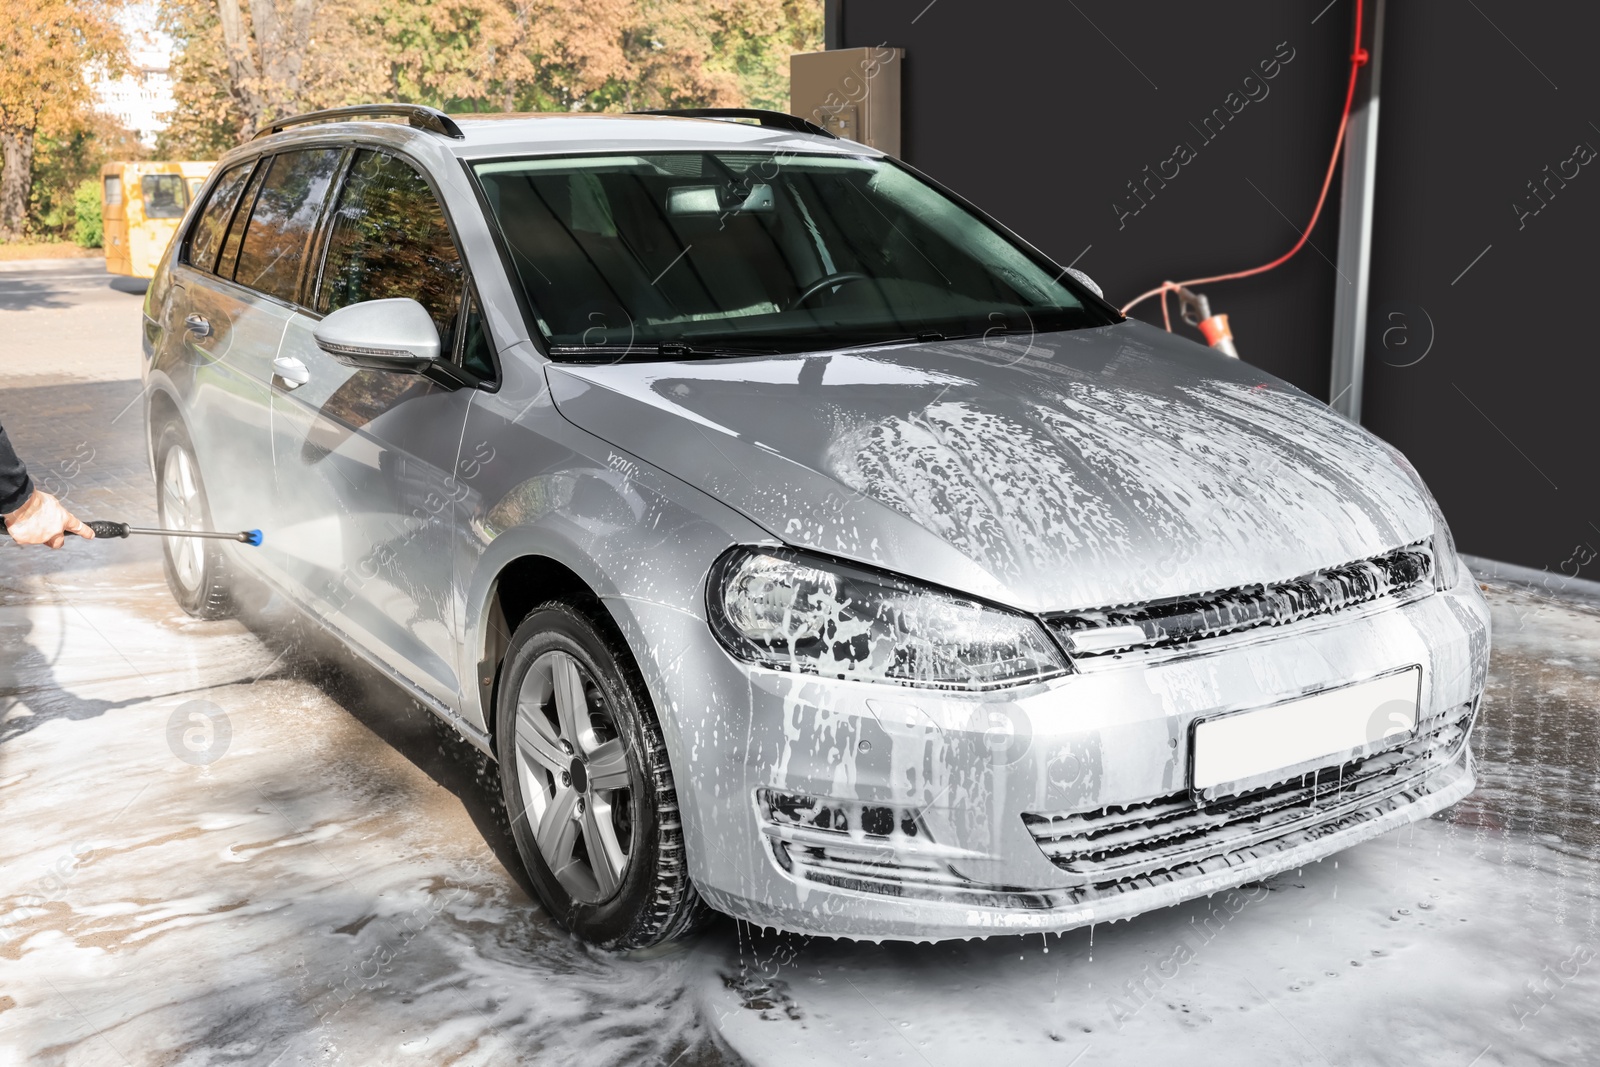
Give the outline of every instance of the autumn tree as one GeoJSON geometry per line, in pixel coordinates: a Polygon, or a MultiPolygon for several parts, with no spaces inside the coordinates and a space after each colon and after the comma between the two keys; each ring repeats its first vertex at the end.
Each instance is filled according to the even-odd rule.
{"type": "Polygon", "coordinates": [[[541,0],[438,0],[434,3],[393,5],[385,14],[384,29],[389,48],[391,97],[462,110],[514,111],[525,105],[528,91],[535,88],[541,73],[535,57],[548,45],[548,4],[541,0]]]}
{"type": "Polygon", "coordinates": [[[88,106],[92,95],[87,76],[94,71],[114,72],[125,63],[124,38],[115,20],[118,0],[7,0],[0,21],[0,239],[15,239],[22,235],[26,222],[36,140],[42,131],[47,134],[68,128],[88,106]]]}
{"type": "Polygon", "coordinates": [[[736,7],[719,25],[719,33],[709,43],[713,63],[722,65],[737,76],[747,106],[782,111],[789,111],[789,57],[797,53],[819,51],[824,47],[824,5],[818,0],[735,0],[736,4],[749,5],[742,11],[736,7]]]}
{"type": "Polygon", "coordinates": [[[174,68],[178,105],[160,152],[211,155],[284,114],[362,101],[406,100],[460,112],[567,110],[601,111],[676,106],[787,106],[787,55],[821,48],[821,0],[355,0],[162,0],[165,27],[179,43],[174,68]],[[271,59],[294,42],[303,42],[299,68],[271,59]]]}
{"type": "Polygon", "coordinates": [[[302,75],[319,0],[250,0],[247,11],[244,0],[215,0],[229,75],[229,86],[251,131],[260,128],[263,119],[291,108],[300,95],[302,75]]]}
{"type": "Polygon", "coordinates": [[[403,96],[462,110],[619,110],[679,106],[787,106],[787,55],[821,47],[822,11],[820,0],[587,0],[578,4],[556,0],[436,0],[432,3],[397,7],[389,22],[397,89],[403,96]]]}
{"type": "Polygon", "coordinates": [[[296,112],[363,100],[381,91],[385,79],[387,47],[372,38],[383,3],[379,0],[213,0],[228,73],[227,85],[242,117],[241,132],[247,138],[274,120],[296,112]]]}
{"type": "Polygon", "coordinates": [[[229,69],[214,0],[164,0],[159,10],[159,25],[175,42],[170,68],[176,105],[156,139],[156,158],[213,159],[240,141],[246,121],[229,86],[229,69]]]}
{"type": "MultiPolygon", "coordinates": [[[[27,212],[31,236],[50,234],[64,239],[72,234],[78,212],[77,189],[89,180],[98,189],[103,165],[114,160],[136,160],[149,157],[149,149],[139,141],[137,133],[122,126],[116,117],[99,111],[85,110],[65,130],[40,132],[36,139],[32,165],[32,185],[27,212]]],[[[98,192],[95,198],[98,213],[98,192]]]]}
{"type": "Polygon", "coordinates": [[[158,156],[212,158],[288,114],[390,97],[389,47],[382,35],[383,0],[161,0],[160,25],[174,40],[173,77],[176,106],[157,145],[158,156]]]}

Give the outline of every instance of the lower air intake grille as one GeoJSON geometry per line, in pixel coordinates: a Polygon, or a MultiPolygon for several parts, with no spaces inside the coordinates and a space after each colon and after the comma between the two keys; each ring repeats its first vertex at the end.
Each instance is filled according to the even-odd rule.
{"type": "Polygon", "coordinates": [[[1410,596],[1431,590],[1434,568],[1431,542],[1423,541],[1366,559],[1320,570],[1294,579],[1129,606],[1073,612],[1050,617],[1047,621],[1077,659],[1135,649],[1151,649],[1185,644],[1199,638],[1215,636],[1256,627],[1281,625],[1332,613],[1387,596],[1410,596]]]}
{"type": "Polygon", "coordinates": [[[780,868],[792,878],[855,892],[905,899],[963,903],[1016,910],[1047,910],[1056,903],[1051,894],[976,883],[956,872],[950,862],[970,853],[931,841],[916,812],[850,800],[805,796],[764,789],[756,791],[762,831],[780,868]]]}
{"type": "Polygon", "coordinates": [[[1459,757],[1470,729],[1473,706],[1465,704],[1446,715],[1421,723],[1419,732],[1403,745],[1270,787],[1201,804],[1187,791],[1124,807],[1065,814],[1024,813],[1023,821],[1045,855],[1059,868],[1082,878],[1085,890],[1137,888],[1151,880],[1164,881],[1222,869],[1332,834],[1410,803],[1438,787],[1430,779],[1459,757]]]}

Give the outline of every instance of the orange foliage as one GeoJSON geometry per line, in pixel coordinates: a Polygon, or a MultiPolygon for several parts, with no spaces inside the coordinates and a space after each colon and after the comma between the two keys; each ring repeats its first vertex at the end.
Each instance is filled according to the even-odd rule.
{"type": "Polygon", "coordinates": [[[458,111],[617,110],[670,106],[787,106],[787,55],[821,47],[821,0],[308,0],[162,0],[165,24],[182,49],[174,65],[179,103],[165,149],[180,154],[212,154],[287,113],[362,101],[407,100],[458,111]]]}
{"type": "Polygon", "coordinates": [[[6,0],[0,15],[0,148],[3,152],[3,168],[0,172],[0,237],[11,239],[19,235],[25,222],[36,135],[64,130],[86,110],[92,93],[85,76],[96,67],[112,71],[125,61],[123,36],[115,22],[116,0],[6,0]]]}

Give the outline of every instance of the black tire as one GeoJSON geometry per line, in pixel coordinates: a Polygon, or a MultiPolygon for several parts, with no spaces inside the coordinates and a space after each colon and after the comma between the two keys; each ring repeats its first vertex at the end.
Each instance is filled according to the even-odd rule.
{"type": "Polygon", "coordinates": [[[707,913],[689,877],[675,787],[661,733],[640,675],[621,639],[593,604],[587,612],[571,602],[552,601],[535,608],[515,630],[501,670],[495,727],[501,782],[515,844],[543,905],[559,923],[588,943],[607,949],[641,948],[682,937],[696,927],[707,913]],[[583,695],[582,712],[571,717],[589,729],[575,744],[568,744],[554,690],[570,662],[583,695]],[[625,864],[606,886],[588,843],[597,835],[618,847],[627,838],[625,864]],[[565,782],[551,763],[563,755],[574,763],[597,769],[592,783],[587,770],[568,765],[565,782]],[[558,876],[538,841],[560,841],[551,851],[563,865],[558,876]],[[608,789],[601,782],[621,783],[623,757],[626,763],[626,788],[608,789]],[[562,795],[579,794],[563,819],[562,795]],[[519,748],[519,703],[525,712],[519,748]],[[561,849],[568,833],[577,839],[561,849]],[[531,797],[525,783],[540,793],[531,797]]]}
{"type": "MultiPolygon", "coordinates": [[[[171,594],[185,613],[200,619],[230,618],[235,612],[229,588],[225,557],[217,542],[202,539],[162,538],[164,571],[171,594]]],[[[169,421],[157,433],[155,453],[155,475],[159,524],[164,528],[213,529],[211,515],[191,442],[180,425],[169,421]],[[168,477],[179,478],[180,467],[185,467],[193,488],[192,498],[181,503],[172,498],[168,477]]]]}

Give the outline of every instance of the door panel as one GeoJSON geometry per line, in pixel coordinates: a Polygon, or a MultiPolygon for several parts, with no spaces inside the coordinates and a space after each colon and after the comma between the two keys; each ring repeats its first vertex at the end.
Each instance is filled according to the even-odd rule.
{"type": "Polygon", "coordinates": [[[215,523],[218,529],[244,529],[264,524],[263,506],[269,493],[269,400],[260,369],[275,353],[288,314],[280,306],[218,277],[214,272],[224,235],[242,230],[248,212],[260,179],[251,180],[255,160],[234,165],[215,185],[171,271],[172,291],[165,312],[163,369],[187,397],[190,414],[188,427],[215,523]]]}
{"type": "MultiPolygon", "coordinates": [[[[274,382],[274,455],[278,509],[288,523],[287,548],[300,583],[344,632],[450,707],[457,706],[455,601],[449,532],[457,520],[454,470],[472,391],[451,391],[418,376],[347,368],[318,349],[313,336],[317,315],[301,313],[288,326],[281,353],[286,374],[307,379],[298,386],[281,376],[274,382]]],[[[308,302],[318,315],[371,299],[406,297],[423,303],[440,332],[442,353],[451,353],[464,285],[464,271],[441,207],[427,182],[408,162],[386,153],[360,149],[352,159],[334,208],[324,224],[326,251],[316,259],[308,302]]]]}
{"type": "MultiPolygon", "coordinates": [[[[304,254],[343,150],[314,148],[286,152],[261,160],[253,169],[218,248],[221,225],[204,225],[212,207],[209,202],[186,252],[195,262],[213,265],[218,278],[193,272],[192,311],[212,337],[194,342],[207,348],[211,361],[195,370],[196,417],[207,422],[205,446],[197,442],[201,456],[226,457],[218,472],[207,472],[208,495],[228,500],[230,521],[222,528],[261,528],[264,544],[248,557],[251,564],[292,589],[294,569],[279,535],[282,520],[274,508],[273,369],[288,321],[296,314],[292,304],[304,254]],[[237,408],[249,417],[229,417],[226,413],[237,408]]],[[[221,178],[212,196],[220,212],[244,168],[221,178]]]]}
{"type": "Polygon", "coordinates": [[[180,291],[174,294],[175,352],[180,362],[176,374],[189,376],[190,430],[216,529],[270,528],[270,397],[265,381],[290,312],[275,302],[206,274],[184,269],[176,273],[180,291]]]}
{"type": "Polygon", "coordinates": [[[128,250],[128,231],[126,217],[123,169],[121,164],[112,164],[102,172],[102,212],[103,242],[106,255],[108,272],[126,275],[132,274],[131,261],[128,250]]]}
{"type": "Polygon", "coordinates": [[[280,354],[305,366],[307,382],[291,389],[282,377],[272,386],[274,510],[280,524],[277,539],[296,583],[339,628],[447,705],[454,707],[459,687],[454,668],[456,623],[449,551],[459,489],[452,478],[471,390],[448,391],[418,376],[348,368],[319,351],[311,334],[317,320],[300,313],[288,325],[280,354]]]}

